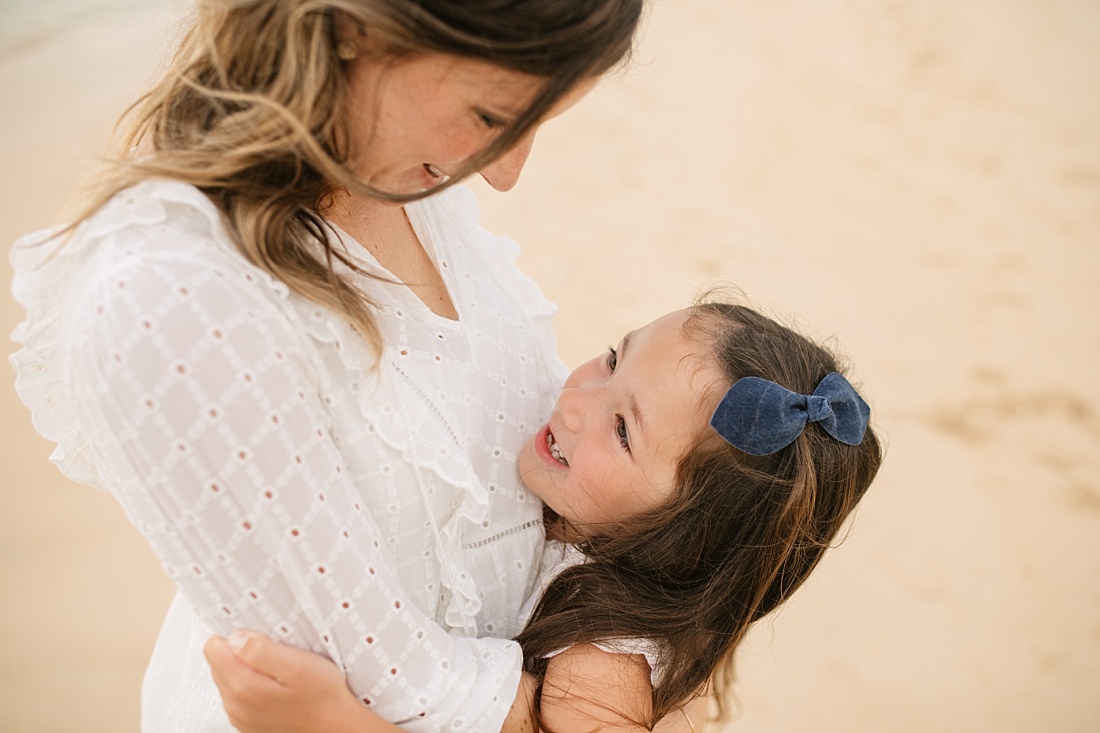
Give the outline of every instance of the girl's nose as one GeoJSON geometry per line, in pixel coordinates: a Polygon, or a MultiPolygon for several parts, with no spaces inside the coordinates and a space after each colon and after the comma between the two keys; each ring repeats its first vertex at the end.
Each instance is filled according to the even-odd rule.
{"type": "Polygon", "coordinates": [[[570,431],[578,433],[583,429],[586,415],[596,408],[599,396],[602,362],[600,358],[595,358],[577,367],[568,377],[557,401],[558,410],[566,426],[570,431]]]}
{"type": "Polygon", "coordinates": [[[590,390],[582,386],[576,387],[567,387],[563,389],[558,398],[558,411],[567,429],[574,434],[578,434],[582,432],[587,413],[592,409],[593,396],[590,390]]]}
{"type": "Polygon", "coordinates": [[[528,135],[502,156],[481,169],[479,172],[486,182],[496,190],[503,192],[511,190],[516,184],[531,151],[534,135],[528,135]]]}

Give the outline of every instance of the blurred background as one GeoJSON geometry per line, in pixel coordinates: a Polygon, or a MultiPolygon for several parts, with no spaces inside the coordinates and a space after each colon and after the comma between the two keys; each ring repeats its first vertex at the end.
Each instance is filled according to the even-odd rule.
{"type": "MultiPolygon", "coordinates": [[[[750,302],[849,354],[888,445],[887,461],[844,541],[795,599],[756,629],[740,651],[731,717],[713,729],[734,732],[1094,732],[1100,729],[1100,4],[1095,0],[653,0],[635,63],[542,132],[519,187],[505,196],[478,185],[485,225],[522,243],[524,268],[561,307],[557,322],[562,357],[575,365],[634,327],[688,302],[699,288],[718,283],[739,287],[750,302]]],[[[46,461],[52,447],[34,433],[7,363],[0,364],[0,729],[5,733],[136,732],[141,675],[172,591],[148,548],[109,496],[68,482],[46,461]]],[[[116,117],[161,67],[190,8],[186,0],[0,0],[0,243],[53,223],[78,180],[94,167],[116,117]]],[[[8,334],[23,317],[6,287],[0,290],[0,330],[8,334]]],[[[0,280],[11,282],[4,257],[0,280]]]]}

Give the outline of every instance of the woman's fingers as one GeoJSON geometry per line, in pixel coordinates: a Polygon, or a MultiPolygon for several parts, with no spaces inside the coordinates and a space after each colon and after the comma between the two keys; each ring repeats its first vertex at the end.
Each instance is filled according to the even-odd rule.
{"type": "Polygon", "coordinates": [[[282,686],[276,680],[254,669],[239,658],[226,639],[214,635],[204,645],[204,654],[210,666],[213,679],[219,691],[224,706],[231,720],[236,727],[243,728],[250,722],[254,712],[263,701],[280,692],[282,686]]]}
{"type": "Polygon", "coordinates": [[[322,684],[327,680],[339,680],[340,686],[345,686],[343,674],[331,661],[314,653],[276,642],[261,634],[248,630],[238,630],[231,633],[225,641],[227,646],[238,660],[256,672],[280,684],[298,687],[322,684]]]}
{"type": "Polygon", "coordinates": [[[349,690],[340,668],[325,657],[275,642],[256,632],[244,630],[233,632],[228,638],[212,637],[204,645],[204,651],[231,722],[244,733],[295,733],[319,731],[363,730],[362,726],[340,727],[344,722],[359,720],[366,711],[349,690]]]}
{"type": "Polygon", "coordinates": [[[279,644],[256,632],[241,629],[233,632],[225,639],[217,636],[211,637],[204,647],[204,652],[212,667],[219,665],[227,672],[232,673],[238,665],[246,667],[255,673],[274,681],[285,680],[295,669],[295,654],[313,656],[305,652],[279,644]],[[227,654],[232,656],[236,664],[223,657],[227,654]]]}
{"type": "Polygon", "coordinates": [[[227,645],[240,660],[256,671],[276,680],[281,679],[288,670],[288,666],[279,659],[279,650],[289,649],[273,642],[265,636],[248,630],[239,629],[232,632],[227,638],[227,645]]]}
{"type": "Polygon", "coordinates": [[[216,679],[220,677],[228,682],[234,682],[236,687],[240,687],[247,683],[255,685],[261,682],[276,683],[275,679],[270,675],[253,667],[240,657],[224,637],[216,636],[211,636],[204,645],[203,650],[206,658],[216,679]]]}

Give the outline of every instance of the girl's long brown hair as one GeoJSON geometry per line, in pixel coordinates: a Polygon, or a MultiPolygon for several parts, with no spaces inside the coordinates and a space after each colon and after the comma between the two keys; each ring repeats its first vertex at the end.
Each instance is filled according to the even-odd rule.
{"type": "Polygon", "coordinates": [[[641,13],[642,0],[229,0],[200,0],[194,23],[162,79],[129,110],[116,158],[90,183],[88,200],[72,226],[87,218],[118,192],[150,177],[169,178],[196,185],[220,210],[228,232],[244,256],[303,296],[348,318],[377,351],[382,346],[369,299],[347,278],[334,271],[334,260],[357,269],[340,248],[329,242],[319,212],[334,189],[401,202],[432,193],[402,196],[370,188],[346,168],[346,135],[342,127],[350,104],[343,63],[336,53],[340,23],[358,27],[391,58],[420,53],[444,53],[479,60],[546,79],[542,91],[526,111],[485,150],[436,191],[474,172],[512,146],[581,80],[600,75],[628,57],[641,13]]]}
{"type": "MultiPolygon", "coordinates": [[[[848,447],[811,423],[794,443],[770,456],[754,457],[735,449],[706,425],[677,467],[675,496],[666,506],[637,518],[611,535],[591,538],[580,545],[588,560],[554,578],[520,637],[528,671],[543,676],[550,653],[576,644],[621,639],[649,639],[659,644],[662,674],[653,692],[653,720],[635,721],[647,727],[712,686],[719,696],[729,687],[734,651],[753,623],[783,603],[806,580],[874,478],[882,458],[880,443],[870,427],[861,445],[848,447]]],[[[827,373],[840,370],[834,357],[819,345],[744,306],[712,303],[699,305],[686,327],[706,345],[730,385],[742,376],[759,376],[806,395],[827,373]]]]}

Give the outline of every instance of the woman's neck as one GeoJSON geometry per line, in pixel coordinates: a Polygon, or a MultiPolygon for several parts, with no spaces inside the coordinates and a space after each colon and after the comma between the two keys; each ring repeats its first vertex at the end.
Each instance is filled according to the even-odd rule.
{"type": "Polygon", "coordinates": [[[376,261],[404,284],[431,310],[438,315],[451,320],[458,320],[458,314],[439,272],[414,231],[403,206],[341,191],[333,194],[332,203],[321,212],[325,218],[345,231],[373,256],[376,261]]]}

